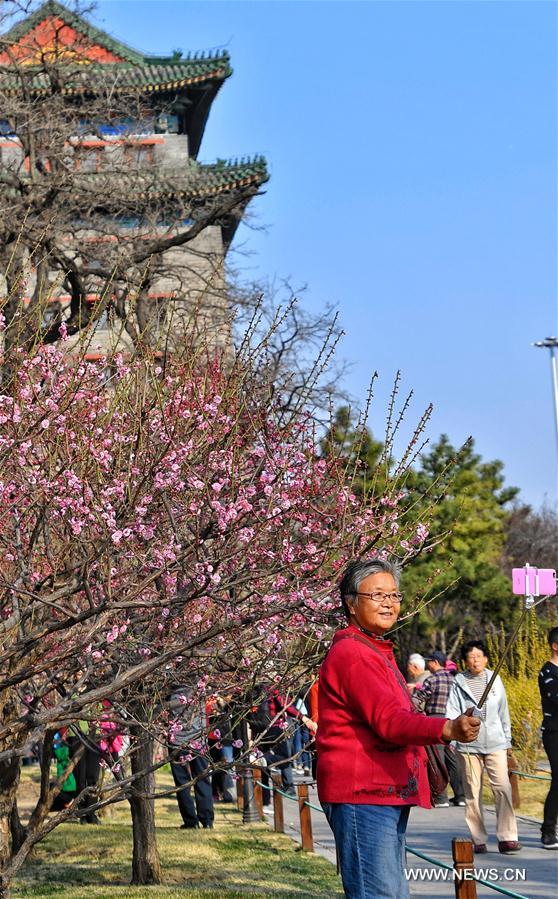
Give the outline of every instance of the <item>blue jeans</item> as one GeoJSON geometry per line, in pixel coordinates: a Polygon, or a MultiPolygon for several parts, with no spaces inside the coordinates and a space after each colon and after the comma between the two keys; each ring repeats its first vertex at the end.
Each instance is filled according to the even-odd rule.
{"type": "Polygon", "coordinates": [[[293,754],[298,755],[297,763],[309,769],[311,765],[310,755],[308,751],[302,751],[304,746],[309,742],[309,733],[306,727],[302,724],[297,722],[296,728],[294,733],[293,742],[293,754]]]}
{"type": "Polygon", "coordinates": [[[404,874],[405,852],[405,834],[410,810],[410,806],[400,806],[334,803],[322,803],[322,807],[334,834],[345,895],[349,899],[409,899],[408,885],[404,874]]]}

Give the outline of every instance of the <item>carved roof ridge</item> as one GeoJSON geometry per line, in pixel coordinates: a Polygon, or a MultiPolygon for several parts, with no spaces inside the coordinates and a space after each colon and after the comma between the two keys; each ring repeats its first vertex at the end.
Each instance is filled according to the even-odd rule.
{"type": "Polygon", "coordinates": [[[205,63],[218,62],[226,64],[227,74],[230,74],[230,54],[223,48],[189,51],[178,55],[174,53],[167,56],[156,54],[147,54],[133,48],[114,37],[85,18],[72,11],[57,0],[47,0],[43,4],[0,36],[0,40],[4,46],[17,42],[47,18],[54,16],[61,19],[69,26],[82,33],[94,43],[122,58],[123,62],[112,64],[118,66],[165,66],[172,65],[178,67],[190,68],[192,63],[201,62],[205,63]]]}
{"type": "Polygon", "coordinates": [[[130,62],[140,63],[144,61],[144,55],[125,44],[72,11],[56,0],[47,0],[43,4],[23,19],[15,24],[11,29],[0,36],[3,44],[15,43],[31,31],[47,18],[53,16],[60,18],[68,25],[84,33],[89,39],[114,53],[125,58],[130,62]]]}

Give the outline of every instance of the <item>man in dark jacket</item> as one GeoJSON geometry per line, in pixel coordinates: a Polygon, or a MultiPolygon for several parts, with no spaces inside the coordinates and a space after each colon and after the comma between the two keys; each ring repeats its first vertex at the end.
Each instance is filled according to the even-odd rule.
{"type": "MultiPolygon", "coordinates": [[[[425,656],[425,662],[431,675],[424,680],[421,691],[415,691],[412,698],[415,707],[429,716],[444,716],[453,681],[453,677],[450,671],[445,668],[447,658],[443,652],[436,650],[425,656]]],[[[439,745],[439,750],[444,760],[449,775],[454,797],[452,801],[454,805],[465,807],[464,790],[454,750],[449,744],[439,745]]],[[[434,807],[449,807],[450,803],[446,791],[434,799],[434,807]]]]}
{"type": "Polygon", "coordinates": [[[210,766],[205,743],[206,729],[206,718],[205,701],[198,697],[191,686],[177,687],[168,698],[167,705],[169,716],[169,758],[173,777],[177,790],[177,801],[183,821],[182,829],[197,828],[201,825],[210,830],[213,826],[214,812],[210,766]],[[194,798],[192,798],[190,784],[196,778],[193,789],[194,798]]]}
{"type": "Polygon", "coordinates": [[[544,849],[558,849],[557,825],[558,819],[558,627],[553,627],[548,635],[551,657],[542,668],[539,674],[539,685],[543,715],[542,731],[544,748],[550,763],[552,780],[548,794],[545,802],[543,823],[541,829],[541,841],[544,849]]]}

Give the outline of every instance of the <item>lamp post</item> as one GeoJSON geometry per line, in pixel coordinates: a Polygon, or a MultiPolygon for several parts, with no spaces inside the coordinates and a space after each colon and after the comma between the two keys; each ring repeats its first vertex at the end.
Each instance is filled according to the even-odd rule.
{"type": "Polygon", "coordinates": [[[552,386],[554,403],[555,421],[557,448],[558,450],[558,369],[556,351],[558,348],[558,338],[554,336],[548,337],[542,340],[536,342],[532,345],[539,348],[546,348],[550,350],[551,372],[552,386]]]}
{"type": "Polygon", "coordinates": [[[260,820],[255,799],[253,770],[250,764],[249,755],[248,728],[246,720],[244,719],[241,726],[242,728],[243,746],[246,757],[246,763],[243,769],[243,813],[242,824],[258,823],[260,820]]]}

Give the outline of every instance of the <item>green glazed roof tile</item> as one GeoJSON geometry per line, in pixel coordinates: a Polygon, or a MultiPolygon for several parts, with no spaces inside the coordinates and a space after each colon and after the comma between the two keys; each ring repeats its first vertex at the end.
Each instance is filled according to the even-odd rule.
{"type": "MultiPolygon", "coordinates": [[[[223,80],[231,74],[228,54],[217,57],[187,60],[167,64],[147,65],[111,64],[91,65],[69,72],[68,79],[62,86],[62,93],[69,95],[99,90],[104,85],[109,85],[113,88],[128,89],[140,88],[150,92],[174,89],[213,80],[223,80]]],[[[48,76],[43,70],[35,70],[30,66],[13,74],[5,69],[0,71],[0,87],[4,92],[19,91],[24,77],[29,90],[36,94],[40,94],[50,90],[50,81],[48,76]]]]}
{"type": "MultiPolygon", "coordinates": [[[[203,165],[190,160],[180,169],[163,167],[146,169],[144,175],[140,169],[133,172],[117,174],[120,189],[129,189],[130,195],[159,197],[179,195],[202,199],[250,186],[257,188],[269,179],[265,157],[258,156],[252,159],[229,161],[222,160],[210,165],[203,165]]],[[[91,187],[100,178],[106,178],[108,173],[83,173],[83,184],[91,183],[91,187]]]]}
{"type": "MultiPolygon", "coordinates": [[[[265,158],[261,156],[231,161],[219,160],[216,164],[202,165],[190,159],[180,168],[162,166],[132,169],[127,171],[112,171],[108,169],[96,172],[82,172],[73,178],[74,191],[103,195],[110,185],[114,185],[114,195],[120,198],[123,194],[133,201],[136,198],[158,199],[181,196],[193,199],[204,199],[248,187],[257,189],[269,179],[269,175],[265,158]]],[[[46,187],[48,175],[43,183],[46,187]]]]}

